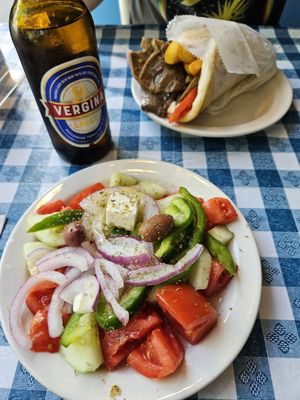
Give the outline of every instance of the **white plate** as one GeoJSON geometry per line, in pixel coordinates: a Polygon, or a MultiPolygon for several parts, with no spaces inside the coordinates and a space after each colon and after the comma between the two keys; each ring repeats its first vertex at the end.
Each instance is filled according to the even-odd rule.
{"type": "Polygon", "coordinates": [[[230,229],[236,234],[232,248],[235,259],[239,266],[239,272],[230,284],[216,306],[220,315],[217,326],[213,330],[200,344],[193,346],[187,344],[185,360],[180,369],[173,375],[161,381],[149,380],[126,366],[113,372],[108,372],[103,369],[96,373],[75,375],[73,370],[59,354],[35,353],[20,349],[15,343],[10,332],[8,320],[8,309],[17,290],[27,277],[22,248],[23,244],[32,238],[26,231],[26,217],[40,204],[55,198],[66,199],[81,189],[97,181],[107,182],[112,173],[120,170],[141,178],[154,179],[164,184],[170,192],[181,184],[193,193],[207,199],[214,196],[225,196],[221,190],[203,178],[180,167],[162,162],[139,160],[123,160],[99,164],[83,170],[69,177],[57,185],[41,199],[36,201],[24,215],[16,226],[7,244],[3,254],[0,271],[0,314],[4,330],[9,343],[20,361],[39,382],[58,395],[69,400],[109,400],[112,385],[118,385],[122,392],[120,399],[141,400],[183,399],[203,388],[220,374],[236,357],[245,343],[251,331],[257,315],[261,291],[261,272],[259,255],[249,226],[240,212],[238,220],[230,225],[230,229]]]}
{"type": "MultiPolygon", "coordinates": [[[[151,119],[161,125],[179,132],[191,135],[203,137],[234,137],[253,133],[266,128],[270,126],[282,118],[288,110],[291,104],[293,95],[291,86],[286,76],[279,70],[272,79],[256,90],[240,95],[230,101],[220,114],[213,116],[202,112],[197,118],[190,122],[185,124],[170,124],[167,119],[159,117],[152,113],[145,113],[151,119]]],[[[131,88],[132,94],[139,107],[141,107],[141,92],[139,83],[134,79],[132,79],[131,88]]]]}

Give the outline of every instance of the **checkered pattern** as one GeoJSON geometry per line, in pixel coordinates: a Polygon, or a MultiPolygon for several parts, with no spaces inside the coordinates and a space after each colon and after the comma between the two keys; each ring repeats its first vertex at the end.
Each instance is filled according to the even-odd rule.
{"type": "MultiPolygon", "coordinates": [[[[269,128],[251,135],[232,139],[219,139],[199,138],[182,135],[157,125],[140,112],[131,95],[130,88],[131,77],[127,66],[126,53],[128,47],[138,48],[142,35],[152,37],[163,36],[163,29],[136,27],[131,29],[106,27],[96,29],[115,149],[110,152],[106,159],[127,158],[147,158],[167,161],[187,168],[207,178],[229,195],[241,210],[252,229],[258,245],[262,263],[263,277],[262,301],[259,316],[247,343],[232,365],[213,383],[191,398],[196,399],[258,399],[295,400],[300,398],[300,242],[299,238],[300,216],[300,54],[300,30],[261,28],[261,32],[269,38],[277,49],[278,65],[290,80],[294,94],[293,106],[281,121],[269,128]]],[[[9,97],[0,109],[0,214],[7,214],[8,218],[0,242],[0,255],[16,222],[31,203],[52,185],[81,168],[61,161],[53,149],[27,83],[23,82],[9,97]]],[[[59,398],[48,392],[19,364],[9,347],[0,326],[0,399],[26,399],[53,400],[59,398]]],[[[0,30],[0,47],[4,56],[16,62],[15,55],[9,37],[7,26],[1,25],[0,30]]]]}

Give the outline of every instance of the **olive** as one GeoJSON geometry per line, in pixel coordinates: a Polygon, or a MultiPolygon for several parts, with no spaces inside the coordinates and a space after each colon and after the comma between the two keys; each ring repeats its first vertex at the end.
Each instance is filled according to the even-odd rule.
{"type": "Polygon", "coordinates": [[[85,240],[86,236],[84,226],[78,221],[73,221],[65,226],[63,230],[63,236],[65,241],[67,245],[74,247],[78,246],[85,240]]]}
{"type": "Polygon", "coordinates": [[[139,232],[143,240],[149,242],[154,242],[162,239],[172,230],[174,223],[173,217],[169,215],[163,214],[159,214],[161,215],[156,215],[143,222],[139,229],[139,232]]]}

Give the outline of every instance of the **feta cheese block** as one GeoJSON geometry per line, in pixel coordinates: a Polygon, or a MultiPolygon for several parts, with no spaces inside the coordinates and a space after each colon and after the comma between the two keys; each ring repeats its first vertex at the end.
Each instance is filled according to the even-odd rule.
{"type": "Polygon", "coordinates": [[[132,194],[126,194],[118,192],[112,192],[109,197],[106,208],[106,224],[108,225],[126,229],[126,230],[131,231],[134,229],[137,219],[139,211],[139,197],[132,194]]]}

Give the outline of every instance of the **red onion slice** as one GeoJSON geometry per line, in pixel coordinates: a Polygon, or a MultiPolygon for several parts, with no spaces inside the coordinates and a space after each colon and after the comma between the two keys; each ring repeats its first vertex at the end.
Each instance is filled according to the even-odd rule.
{"type": "Polygon", "coordinates": [[[55,256],[56,256],[68,253],[76,253],[84,257],[88,263],[88,264],[92,264],[93,262],[93,258],[90,253],[88,249],[81,249],[80,247],[76,247],[66,246],[61,248],[51,251],[53,252],[49,252],[46,248],[47,253],[38,261],[41,262],[46,261],[53,258],[55,256]]]}
{"type": "Polygon", "coordinates": [[[36,262],[50,253],[50,250],[47,249],[43,247],[41,247],[33,250],[29,253],[28,253],[27,257],[28,261],[33,260],[33,259],[37,261],[36,262]]]}
{"type": "Polygon", "coordinates": [[[105,234],[104,234],[102,226],[103,222],[102,223],[103,218],[103,214],[101,215],[97,214],[99,215],[95,215],[92,224],[92,236],[95,242],[97,247],[99,248],[99,246],[103,243],[107,241],[105,234]]]}
{"type": "Polygon", "coordinates": [[[59,337],[62,333],[64,329],[63,325],[62,316],[62,310],[64,305],[64,301],[60,297],[61,291],[75,279],[79,278],[81,271],[76,268],[71,268],[65,275],[67,281],[63,285],[59,286],[54,290],[48,310],[48,316],[47,320],[48,322],[48,326],[49,336],[53,338],[59,337]]]}
{"type": "Polygon", "coordinates": [[[9,315],[9,319],[10,329],[15,341],[23,348],[29,350],[32,344],[30,339],[26,332],[22,322],[22,311],[25,300],[29,290],[35,285],[43,281],[51,281],[59,285],[62,285],[66,283],[67,279],[64,274],[54,271],[50,271],[48,272],[42,272],[35,275],[29,278],[20,288],[15,296],[11,305],[9,315]]]}
{"type": "Polygon", "coordinates": [[[152,217],[152,216],[160,214],[159,208],[155,200],[150,196],[143,193],[142,194],[141,192],[142,196],[140,200],[140,206],[142,210],[143,220],[146,220],[152,217]]]}
{"type": "Polygon", "coordinates": [[[66,302],[74,305],[74,300],[76,296],[82,293],[84,297],[84,310],[79,311],[74,309],[75,312],[86,313],[94,311],[94,305],[98,297],[99,291],[99,283],[97,279],[94,275],[84,275],[79,278],[75,280],[73,280],[70,284],[66,285],[60,293],[60,298],[66,302]]]}
{"type": "Polygon", "coordinates": [[[98,251],[94,243],[89,241],[86,241],[81,244],[81,247],[87,250],[92,256],[92,257],[97,258],[102,258],[101,254],[98,251]]]}
{"type": "Polygon", "coordinates": [[[71,314],[72,312],[72,305],[68,303],[64,303],[63,307],[63,311],[67,314],[71,314]]]}
{"type": "Polygon", "coordinates": [[[52,258],[54,256],[63,254],[67,253],[72,250],[72,247],[68,246],[65,247],[61,247],[63,248],[56,249],[50,252],[44,256],[43,255],[42,259],[38,261],[40,262],[40,261],[42,262],[52,258]]]}
{"type": "Polygon", "coordinates": [[[197,244],[184,255],[175,265],[167,264],[160,264],[152,266],[141,268],[137,270],[133,270],[128,273],[128,277],[126,281],[126,285],[133,286],[144,286],[160,284],[171,278],[184,271],[198,259],[204,247],[200,244],[197,244]]]}
{"type": "Polygon", "coordinates": [[[100,260],[96,259],[94,263],[95,264],[95,268],[96,276],[99,282],[101,289],[106,300],[111,307],[113,311],[116,316],[124,326],[128,324],[129,318],[129,312],[119,305],[115,298],[109,289],[105,280],[105,278],[100,266],[100,260]]]}
{"type": "Polygon", "coordinates": [[[74,251],[78,254],[85,258],[89,266],[93,264],[94,258],[87,249],[85,249],[81,247],[73,247],[73,251],[74,251]]]}
{"type": "Polygon", "coordinates": [[[36,265],[39,271],[55,270],[55,269],[67,266],[76,268],[83,272],[89,269],[89,265],[86,258],[72,250],[68,252],[56,255],[54,251],[48,255],[46,260],[42,259],[38,261],[36,265]]]}
{"type": "Polygon", "coordinates": [[[151,263],[151,258],[148,252],[147,246],[145,246],[144,242],[131,237],[123,236],[125,237],[114,237],[108,240],[102,244],[99,248],[101,255],[108,260],[122,265],[129,265],[133,264],[140,265],[146,265],[151,263]]]}
{"type": "Polygon", "coordinates": [[[118,288],[116,287],[115,283],[111,277],[110,275],[104,274],[105,280],[107,284],[108,288],[111,292],[117,301],[118,301],[120,296],[120,292],[118,288]]]}
{"type": "Polygon", "coordinates": [[[126,268],[129,270],[137,270],[142,268],[142,266],[140,265],[132,264],[128,264],[130,265],[126,265],[126,268]]]}
{"type": "Polygon", "coordinates": [[[124,282],[122,274],[120,270],[122,267],[114,263],[103,258],[101,259],[100,260],[100,265],[104,273],[108,274],[113,280],[117,289],[120,289],[124,287],[124,282]]]}

